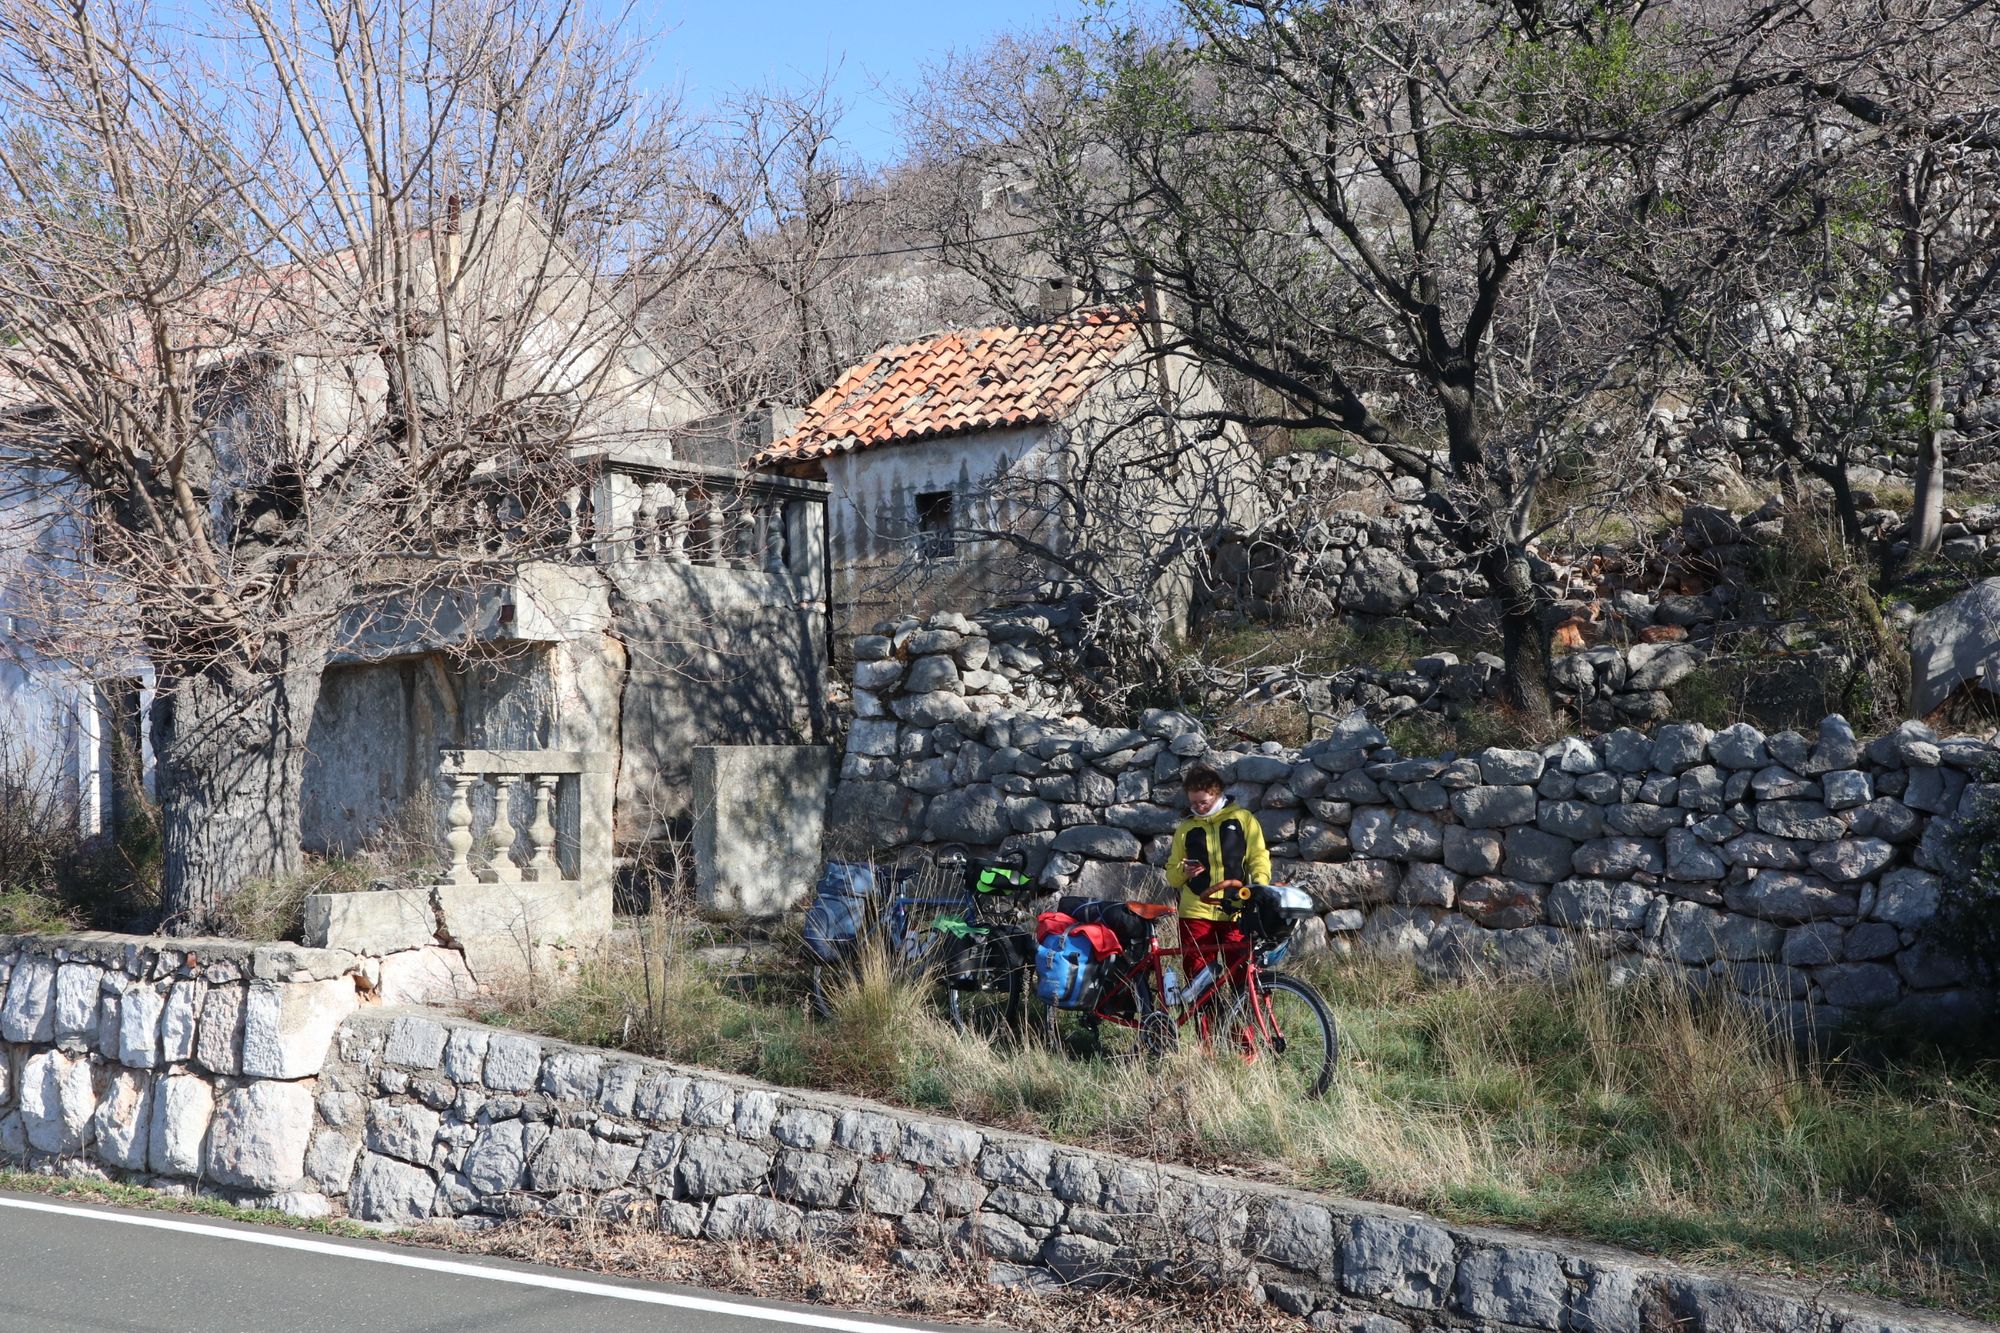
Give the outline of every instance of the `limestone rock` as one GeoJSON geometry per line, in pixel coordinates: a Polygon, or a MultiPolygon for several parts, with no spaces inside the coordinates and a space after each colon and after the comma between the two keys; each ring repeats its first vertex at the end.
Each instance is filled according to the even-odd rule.
{"type": "Polygon", "coordinates": [[[89,1058],[53,1049],[32,1055],[22,1064],[17,1102],[29,1145],[43,1152],[64,1155],[80,1152],[93,1141],[96,1095],[89,1058]]]}
{"type": "Polygon", "coordinates": [[[993,785],[979,784],[939,796],[930,803],[927,820],[930,836],[935,840],[961,842],[977,846],[997,845],[1009,832],[1000,795],[993,785]]]}
{"type": "Polygon", "coordinates": [[[152,1069],[159,1061],[161,1021],[167,997],[156,984],[142,983],[127,989],[122,996],[118,1032],[117,1058],[122,1065],[134,1069],[152,1069]]]}
{"type": "Polygon", "coordinates": [[[408,1224],[431,1216],[437,1193],[437,1182],[429,1171],[390,1158],[363,1153],[348,1193],[349,1213],[359,1220],[408,1224]]]}
{"type": "Polygon", "coordinates": [[[242,1073],[253,1078],[297,1079],[319,1074],[338,1025],[360,1005],[354,982],[345,976],[305,983],[253,981],[247,994],[243,1018],[242,1073]]]}
{"type": "Polygon", "coordinates": [[[1512,1325],[1552,1330],[1562,1327],[1563,1313],[1569,1297],[1569,1284],[1557,1255],[1548,1251],[1511,1246],[1475,1249],[1459,1264],[1454,1291],[1457,1307],[1473,1316],[1512,1325]]]}
{"type": "Polygon", "coordinates": [[[379,1001],[385,1005],[448,1006],[478,995],[478,985],[461,950],[428,945],[392,953],[382,958],[377,986],[379,1001]]]}
{"type": "Polygon", "coordinates": [[[473,1187],[483,1194],[496,1194],[514,1191],[521,1187],[527,1166],[527,1153],[524,1137],[524,1126],[520,1121],[507,1120],[482,1127],[466,1153],[462,1170],[473,1187]]]}
{"type": "Polygon", "coordinates": [[[718,1199],[709,1210],[704,1230],[709,1239],[721,1241],[755,1241],[786,1243],[797,1239],[803,1228],[803,1216],[798,1209],[774,1199],[757,1195],[737,1194],[718,1199]]]}
{"type": "Polygon", "coordinates": [[[167,1176],[198,1176],[203,1169],[206,1141],[215,1103],[214,1093],[207,1080],[195,1074],[171,1074],[161,1079],[156,1089],[148,1140],[148,1158],[152,1171],[167,1176]]]}
{"type": "Polygon", "coordinates": [[[184,979],[172,983],[162,1012],[160,1028],[161,1062],[168,1065],[182,1063],[192,1059],[196,1048],[200,1014],[205,1005],[206,983],[196,979],[184,979]]]}
{"type": "Polygon", "coordinates": [[[511,1034],[493,1033],[489,1039],[484,1067],[484,1082],[487,1087],[500,1092],[525,1093],[534,1089],[538,1081],[542,1057],[542,1044],[536,1040],[511,1034]]]}
{"type": "Polygon", "coordinates": [[[122,1069],[114,1073],[96,1110],[94,1129],[98,1155],[107,1165],[142,1173],[147,1167],[149,1129],[152,1115],[153,1078],[143,1070],[122,1069]]]}
{"type": "Polygon", "coordinates": [[[54,1000],[53,1035],[56,1040],[90,1039],[94,1034],[97,1022],[98,1001],[104,970],[96,965],[72,962],[62,965],[57,972],[54,1000]]]}
{"type": "Polygon", "coordinates": [[[370,1151],[420,1165],[430,1165],[441,1122],[439,1113],[419,1104],[378,1101],[370,1105],[366,1143],[370,1151]]]}
{"type": "Polygon", "coordinates": [[[242,983],[210,987],[203,1000],[194,1057],[203,1067],[216,1074],[229,1075],[240,1074],[246,988],[242,983]]]}
{"type": "Polygon", "coordinates": [[[1403,611],[1415,601],[1420,589],[1417,573],[1392,552],[1380,547],[1370,546],[1356,553],[1350,562],[1340,593],[1340,602],[1345,608],[1369,614],[1390,615],[1403,611]]]}
{"type": "Polygon", "coordinates": [[[1986,666],[2000,651],[2000,578],[1986,578],[1918,619],[1910,635],[1911,694],[1910,713],[1920,717],[1935,711],[1957,687],[1970,683],[1990,690],[1995,683],[1984,676],[1986,666]]]}
{"type": "Polygon", "coordinates": [[[228,1089],[217,1101],[206,1153],[207,1176],[222,1183],[264,1191],[282,1191],[298,1187],[304,1179],[304,1160],[313,1125],[313,1096],[310,1084],[261,1080],[228,1089]]]}
{"type": "Polygon", "coordinates": [[[1341,1286],[1352,1295],[1388,1301],[1406,1308],[1439,1308],[1456,1270],[1455,1248],[1448,1232],[1421,1219],[1363,1215],[1351,1219],[1341,1254],[1341,1286]]]}
{"type": "Polygon", "coordinates": [[[690,1198],[712,1198],[754,1190],[760,1187],[772,1165],[770,1154],[749,1144],[705,1136],[691,1136],[685,1143],[678,1173],[681,1195],[690,1198]]]}
{"type": "Polygon", "coordinates": [[[8,983],[4,1005],[0,1005],[0,1039],[20,1043],[44,1043],[52,1040],[54,1029],[54,994],[57,965],[51,960],[39,957],[27,957],[17,964],[8,983]]]}

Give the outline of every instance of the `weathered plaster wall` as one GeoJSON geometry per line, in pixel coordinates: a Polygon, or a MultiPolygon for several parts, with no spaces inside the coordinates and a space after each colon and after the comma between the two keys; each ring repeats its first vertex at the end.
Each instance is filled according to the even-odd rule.
{"type": "Polygon", "coordinates": [[[891,614],[986,606],[1019,590],[1022,574],[1010,554],[999,542],[961,542],[950,557],[918,561],[907,544],[916,527],[915,497],[921,493],[951,491],[958,527],[997,529],[1020,515],[999,513],[986,492],[1002,469],[1036,465],[1031,456],[1044,447],[1049,433],[1044,427],[978,433],[838,454],[826,459],[829,493],[827,518],[835,613],[844,638],[891,614]]]}
{"type": "Polygon", "coordinates": [[[564,676],[580,671],[568,646],[523,645],[459,658],[438,654],[402,657],[381,663],[332,667],[325,674],[310,736],[302,801],[303,838],[307,849],[328,854],[352,853],[398,816],[408,816],[414,828],[434,826],[443,797],[438,778],[441,747],[512,749],[570,748],[563,743],[564,676]]]}
{"type": "Polygon", "coordinates": [[[837,766],[837,752],[830,746],[704,746],[696,748],[693,778],[695,811],[694,840],[697,906],[703,913],[725,919],[770,920],[805,905],[820,871],[823,823],[837,766]]]}
{"type": "Polygon", "coordinates": [[[1926,932],[1938,906],[1952,820],[2000,797],[2000,785],[1980,780],[2000,758],[1990,742],[1938,738],[1917,722],[1864,745],[1841,717],[1828,717],[1813,736],[1681,725],[1446,758],[1403,757],[1360,716],[1298,750],[1273,744],[1219,749],[1189,716],[1151,710],[1131,728],[1095,727],[1030,705],[1036,675],[997,626],[939,617],[854,641],[856,714],[828,831],[877,850],[948,841],[1019,856],[1049,890],[1122,897],[1158,896],[1171,832],[1182,810],[1181,774],[1198,759],[1215,767],[1264,827],[1279,879],[1312,887],[1328,910],[1305,940],[1410,956],[1428,968],[1546,971],[1571,965],[1580,945],[1629,966],[1683,971],[1735,989],[1800,1028],[1826,1029],[1857,1013],[1883,1013],[1931,1027],[1990,1021],[1994,996],[1972,985],[1967,965],[1926,932]]]}
{"type": "Polygon", "coordinates": [[[693,751],[700,745],[794,745],[819,743],[831,730],[826,701],[828,638],[824,587],[792,573],[722,568],[661,561],[635,561],[611,567],[615,595],[612,632],[625,656],[618,736],[618,842],[626,848],[686,827],[696,810],[693,794],[693,751]]]}

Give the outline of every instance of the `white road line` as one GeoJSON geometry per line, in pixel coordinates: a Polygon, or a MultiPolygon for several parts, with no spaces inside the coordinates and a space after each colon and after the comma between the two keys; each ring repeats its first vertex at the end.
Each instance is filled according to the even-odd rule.
{"type": "Polygon", "coordinates": [[[216,1226],[172,1217],[125,1214],[31,1200],[0,1198],[0,1208],[61,1215],[325,1255],[339,1258],[645,1304],[656,1305],[841,1333],[913,1333],[909,1325],[890,1325],[846,1317],[735,1303],[715,1298],[633,1288],[543,1274],[514,1271],[411,1254],[340,1245],[305,1237],[216,1226]]]}

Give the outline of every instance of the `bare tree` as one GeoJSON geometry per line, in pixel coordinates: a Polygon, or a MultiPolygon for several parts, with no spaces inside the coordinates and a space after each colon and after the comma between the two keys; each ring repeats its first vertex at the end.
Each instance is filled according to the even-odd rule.
{"type": "Polygon", "coordinates": [[[1896,0],[1892,3],[1817,5],[1814,22],[1774,48],[1762,88],[1721,117],[1645,148],[1634,173],[1654,182],[1641,211],[1650,243],[1626,255],[1631,271],[1660,297],[1659,317],[1683,361],[1708,379],[1711,422],[1743,421],[1743,443],[1771,449],[1830,488],[1850,542],[1864,540],[1848,472],[1857,462],[1888,452],[1914,454],[1915,493],[1909,529],[1914,551],[1939,546],[1949,444],[1968,433],[1962,416],[1982,387],[1969,372],[1990,347],[2000,308],[2000,18],[1988,7],[1896,0]]]}
{"type": "Polygon", "coordinates": [[[769,404],[803,405],[831,385],[848,366],[884,345],[988,314],[961,273],[943,263],[909,221],[910,199],[922,182],[912,170],[871,168],[847,147],[842,134],[848,110],[824,83],[798,91],[760,90],[733,96],[715,120],[690,193],[700,196],[721,239],[713,262],[666,281],[649,274],[644,288],[649,299],[665,298],[675,313],[665,336],[703,368],[701,379],[727,408],[769,404]]]}
{"type": "MultiPolygon", "coordinates": [[[[1509,701],[1533,718],[1547,715],[1547,647],[1531,572],[1533,542],[1556,518],[1536,501],[1553,462],[1583,451],[1603,462],[1608,446],[1634,433],[1604,429],[1607,418],[1642,418],[1657,375],[1657,344],[1633,318],[1635,291],[1603,254],[1630,241],[1633,188],[1625,144],[1703,115],[1729,94],[1729,80],[1689,78],[1713,49],[1706,42],[1666,41],[1651,5],[1439,7],[1413,0],[1364,7],[1272,0],[1180,5],[1168,29],[1089,28],[1038,61],[959,65],[916,110],[929,149],[1020,176],[1021,215],[1043,227],[1040,263],[1062,265],[1104,296],[1151,288],[1165,294],[1186,349],[1249,386],[1229,414],[1244,426],[1333,429],[1379,450],[1397,471],[1420,478],[1446,530],[1476,561],[1500,604],[1509,701]]],[[[1588,470],[1600,507],[1631,487],[1632,469],[1588,470]]]]}
{"type": "Polygon", "coordinates": [[[640,337],[609,281],[632,265],[699,250],[701,219],[660,192],[685,144],[675,111],[634,91],[634,51],[620,31],[543,0],[290,4],[228,0],[207,8],[199,38],[169,26],[142,3],[0,2],[0,359],[11,409],[0,435],[9,477],[60,501],[89,535],[86,559],[62,576],[63,617],[41,625],[43,639],[87,659],[97,625],[151,662],[159,689],[152,722],[165,845],[164,906],[171,929],[200,930],[237,884],[297,867],[302,760],[323,666],[349,612],[390,585],[419,610],[440,585],[477,579],[495,522],[559,545],[573,522],[564,467],[583,450],[609,448],[692,414],[695,396],[640,337]]]}

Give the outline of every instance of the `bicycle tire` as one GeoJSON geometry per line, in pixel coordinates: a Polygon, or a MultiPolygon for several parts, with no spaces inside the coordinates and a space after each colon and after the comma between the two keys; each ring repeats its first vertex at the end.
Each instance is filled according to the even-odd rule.
{"type": "Polygon", "coordinates": [[[1023,992],[1024,981],[1021,969],[1010,969],[1005,975],[1004,985],[992,990],[963,990],[947,986],[942,987],[946,993],[946,1011],[954,1029],[962,1035],[981,1036],[990,1039],[1001,1035],[1024,1034],[1023,992]]]}
{"type": "Polygon", "coordinates": [[[1222,1022],[1222,1032],[1231,1034],[1248,1029],[1253,1031],[1255,1043],[1282,1069],[1296,1071],[1297,1091],[1311,1099],[1319,1099],[1328,1091],[1339,1056],[1338,1026],[1324,998],[1309,983],[1285,973],[1261,973],[1257,984],[1265,988],[1273,1011],[1280,1010],[1278,996],[1288,997],[1279,1016],[1281,1046],[1274,1046],[1260,1023],[1253,1028],[1245,1011],[1250,997],[1240,993],[1232,1002],[1222,1022]]]}

